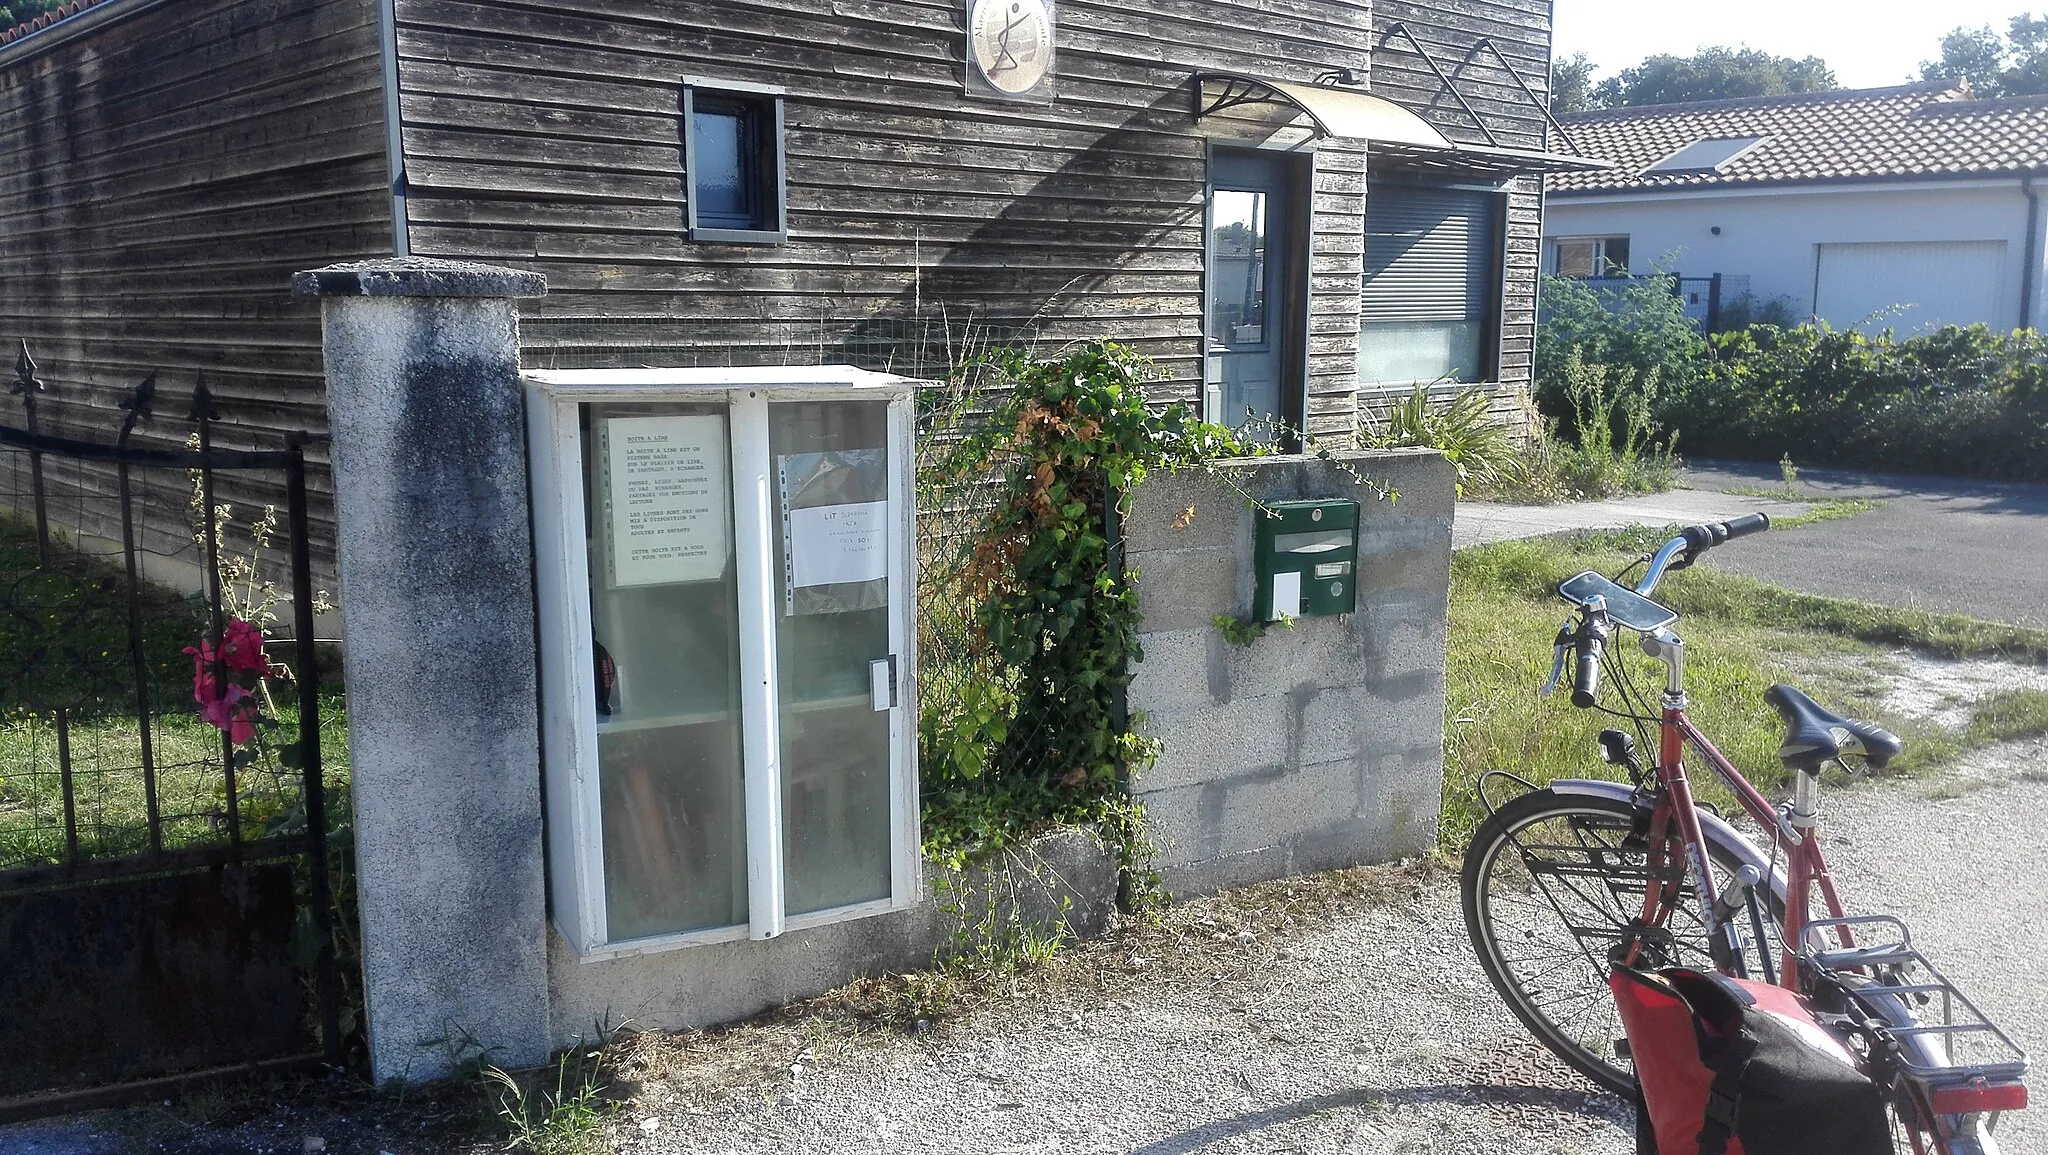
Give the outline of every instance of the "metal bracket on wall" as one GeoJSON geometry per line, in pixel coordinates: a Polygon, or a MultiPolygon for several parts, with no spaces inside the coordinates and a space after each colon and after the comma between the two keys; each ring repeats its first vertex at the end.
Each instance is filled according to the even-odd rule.
{"type": "Polygon", "coordinates": [[[1405,22],[1396,22],[1390,26],[1381,38],[1382,48],[1391,43],[1397,36],[1406,40],[1435,76],[1444,89],[1459,105],[1486,139],[1490,146],[1500,147],[1500,142],[1462,93],[1455,87],[1448,75],[1418,38],[1406,27],[1405,22]]]}
{"type": "Polygon", "coordinates": [[[1551,128],[1555,129],[1567,149],[1576,154],[1582,152],[1563,124],[1550,108],[1548,102],[1538,97],[1525,77],[1508,59],[1491,38],[1482,38],[1473,49],[1474,55],[1481,50],[1489,51],[1543,116],[1551,128]]]}

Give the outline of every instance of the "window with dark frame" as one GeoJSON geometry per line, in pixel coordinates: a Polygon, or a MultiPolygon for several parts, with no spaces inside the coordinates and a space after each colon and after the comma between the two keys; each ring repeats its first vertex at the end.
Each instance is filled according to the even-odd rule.
{"type": "Polygon", "coordinates": [[[1502,269],[1501,243],[1505,197],[1498,190],[1438,184],[1374,182],[1368,186],[1365,223],[1365,282],[1361,296],[1360,385],[1366,387],[1433,382],[1480,383],[1496,379],[1502,269]]]}
{"type": "Polygon", "coordinates": [[[779,243],[786,239],[781,98],[777,94],[688,85],[683,95],[685,162],[689,230],[692,240],[734,243],[779,243]]]}

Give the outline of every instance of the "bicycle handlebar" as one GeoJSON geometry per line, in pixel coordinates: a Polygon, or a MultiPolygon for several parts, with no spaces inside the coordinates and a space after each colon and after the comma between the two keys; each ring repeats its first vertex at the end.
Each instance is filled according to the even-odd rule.
{"type": "MultiPolygon", "coordinates": [[[[1575,707],[1588,708],[1596,705],[1601,663],[1614,628],[1604,598],[1594,597],[1580,607],[1577,626],[1568,618],[1555,641],[1552,671],[1539,693],[1548,696],[1558,684],[1568,652],[1575,655],[1572,701],[1575,707]]],[[[1767,514],[1753,513],[1723,522],[1690,526],[1662,545],[1649,560],[1647,573],[1635,591],[1643,596],[1650,596],[1667,571],[1689,567],[1706,549],[1769,529],[1771,523],[1767,514]]]]}
{"type": "Polygon", "coordinates": [[[1706,550],[1734,539],[1765,531],[1771,526],[1768,514],[1752,513],[1725,522],[1701,524],[1689,527],[1663,545],[1650,560],[1648,572],[1635,591],[1646,596],[1652,593],[1666,572],[1688,567],[1706,550]]]}
{"type": "Polygon", "coordinates": [[[1585,619],[1576,636],[1576,657],[1572,703],[1579,708],[1588,708],[1596,704],[1600,667],[1606,645],[1612,633],[1612,627],[1603,603],[1587,607],[1585,619]]]}

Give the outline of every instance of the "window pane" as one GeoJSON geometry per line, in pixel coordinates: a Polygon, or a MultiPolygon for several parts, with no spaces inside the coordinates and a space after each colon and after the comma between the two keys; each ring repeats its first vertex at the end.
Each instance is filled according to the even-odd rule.
{"type": "Polygon", "coordinates": [[[770,448],[776,471],[776,505],[780,512],[777,641],[782,766],[786,913],[793,915],[889,897],[891,881],[890,712],[873,709],[869,666],[890,656],[887,485],[890,469],[886,401],[776,403],[770,407],[770,448]]]}
{"type": "Polygon", "coordinates": [[[747,137],[750,118],[734,107],[715,107],[711,110],[699,109],[693,115],[695,172],[691,174],[692,195],[697,198],[696,211],[699,222],[714,227],[748,228],[755,227],[753,188],[756,177],[747,161],[751,143],[747,137]]]}
{"type": "Polygon", "coordinates": [[[1630,262],[1630,243],[1628,237],[1610,237],[1601,242],[1602,275],[1624,276],[1628,275],[1630,262]]]}
{"type": "Polygon", "coordinates": [[[597,666],[591,673],[589,707],[598,713],[599,772],[609,940],[613,941],[740,924],[747,920],[744,782],[739,705],[737,603],[724,410],[717,405],[584,406],[588,490],[589,566],[597,666]]]}
{"type": "Polygon", "coordinates": [[[1210,273],[1215,282],[1211,292],[1210,338],[1214,343],[1233,348],[1261,345],[1266,339],[1265,301],[1268,216],[1267,193],[1251,191],[1218,190],[1212,196],[1210,209],[1212,258],[1210,273]]]}
{"type": "Polygon", "coordinates": [[[1400,322],[1367,324],[1363,330],[1361,356],[1361,383],[1366,385],[1447,380],[1471,384],[1485,379],[1479,364],[1485,339],[1481,322],[1400,322]]]}
{"type": "Polygon", "coordinates": [[[1562,276],[1580,278],[1593,277],[1598,242],[1586,240],[1557,241],[1556,272],[1562,276]]]}

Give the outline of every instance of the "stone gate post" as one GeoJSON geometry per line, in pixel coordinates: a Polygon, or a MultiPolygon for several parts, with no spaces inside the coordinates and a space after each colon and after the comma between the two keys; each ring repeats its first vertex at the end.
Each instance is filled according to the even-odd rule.
{"type": "Polygon", "coordinates": [[[376,1081],[435,1079],[476,1054],[504,1067],[537,1066],[550,1052],[531,536],[515,301],[546,292],[539,274],[446,261],[392,257],[298,273],[294,290],[321,298],[333,463],[364,978],[371,1064],[376,1081]]]}

